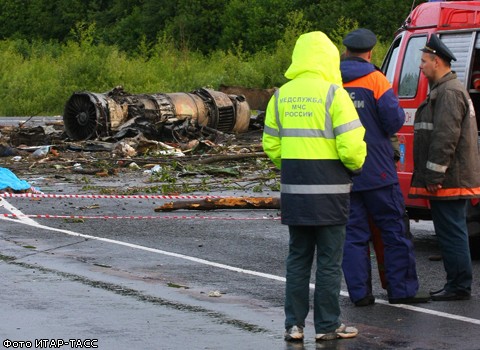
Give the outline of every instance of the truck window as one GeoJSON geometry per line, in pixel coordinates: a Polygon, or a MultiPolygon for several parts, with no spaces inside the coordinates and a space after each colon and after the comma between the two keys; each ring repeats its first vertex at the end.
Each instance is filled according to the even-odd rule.
{"type": "Polygon", "coordinates": [[[419,68],[422,52],[419,50],[424,47],[426,42],[426,36],[417,36],[410,39],[407,45],[401,71],[398,93],[399,97],[410,98],[415,96],[417,91],[420,74],[420,70],[419,68]]]}
{"type": "Polygon", "coordinates": [[[401,37],[398,37],[392,44],[388,51],[382,64],[381,70],[384,73],[391,85],[393,85],[395,71],[396,65],[397,67],[398,58],[399,46],[401,41],[401,37]]]}

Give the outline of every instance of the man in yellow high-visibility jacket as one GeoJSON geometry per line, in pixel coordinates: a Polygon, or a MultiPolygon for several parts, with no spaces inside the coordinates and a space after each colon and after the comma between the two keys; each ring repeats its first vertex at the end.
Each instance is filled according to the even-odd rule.
{"type": "Polygon", "coordinates": [[[314,320],[316,340],[325,340],[354,337],[358,332],[354,327],[346,327],[340,320],[339,294],[341,285],[342,273],[341,267],[346,224],[349,212],[349,196],[352,184],[351,177],[360,172],[366,156],[366,145],[363,140],[365,131],[359,119],[354,105],[347,92],[343,89],[339,66],[340,56],[337,48],[323,32],[305,33],[298,38],[292,56],[292,62],[285,75],[290,81],[276,91],[267,108],[263,139],[263,148],[275,165],[281,169],[281,201],[282,223],[288,225],[290,234],[289,253],[286,260],[285,341],[303,341],[303,330],[309,309],[309,283],[313,258],[317,250],[317,263],[314,299],[314,320]]]}

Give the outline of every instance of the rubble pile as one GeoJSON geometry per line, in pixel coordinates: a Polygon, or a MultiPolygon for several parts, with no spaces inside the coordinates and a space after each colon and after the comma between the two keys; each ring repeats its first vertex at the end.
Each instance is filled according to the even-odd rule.
{"type": "MultiPolygon", "coordinates": [[[[39,126],[30,125],[28,119],[16,125],[2,125],[0,117],[0,159],[4,168],[8,168],[22,178],[43,178],[47,181],[69,181],[88,184],[85,188],[111,193],[154,192],[165,194],[232,189],[257,191],[278,189],[277,172],[266,158],[261,145],[263,111],[249,111],[248,128],[243,127],[242,132],[226,132],[208,126],[208,122],[198,124],[199,116],[195,119],[186,117],[164,118],[158,115],[154,118],[155,130],[163,129],[161,133],[144,132],[151,129],[137,105],[130,109],[135,115],[127,113],[115,127],[100,125],[102,132],[92,132],[87,138],[79,140],[72,137],[72,131],[68,132],[64,120],[48,121],[39,126]],[[122,179],[114,186],[105,185],[104,179],[122,179]],[[159,129],[158,119],[164,120],[164,125],[159,129]]],[[[229,95],[229,99],[241,102],[243,97],[229,95]]],[[[216,92],[208,91],[209,96],[218,96],[216,92]]],[[[120,105],[117,98],[116,107],[120,105]]]]}

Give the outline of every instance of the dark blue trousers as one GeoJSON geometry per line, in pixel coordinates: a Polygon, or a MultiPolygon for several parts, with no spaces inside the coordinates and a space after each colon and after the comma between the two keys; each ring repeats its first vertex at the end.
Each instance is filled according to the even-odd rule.
{"type": "Polygon", "coordinates": [[[436,234],[442,254],[444,267],[447,279],[444,289],[449,292],[465,292],[470,294],[472,282],[472,267],[469,247],[467,226],[466,221],[466,206],[467,200],[462,199],[458,200],[430,200],[432,217],[436,234]]]}
{"type": "Polygon", "coordinates": [[[342,266],[345,279],[351,300],[355,302],[372,293],[371,278],[371,266],[369,250],[369,243],[371,236],[368,220],[369,214],[381,232],[381,237],[384,244],[385,269],[388,297],[393,299],[411,297],[417,293],[419,286],[417,275],[413,243],[407,230],[404,219],[405,209],[403,197],[398,184],[394,184],[383,188],[367,191],[351,192],[351,200],[350,215],[346,230],[346,237],[343,262],[342,266]]]}

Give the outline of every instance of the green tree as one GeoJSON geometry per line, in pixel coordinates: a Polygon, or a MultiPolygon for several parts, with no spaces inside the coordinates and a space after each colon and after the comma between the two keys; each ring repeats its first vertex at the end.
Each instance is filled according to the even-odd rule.
{"type": "Polygon", "coordinates": [[[63,41],[71,28],[78,20],[84,17],[86,8],[81,0],[71,0],[67,2],[59,0],[22,0],[18,1],[12,0],[0,0],[0,20],[2,24],[0,31],[0,38],[6,38],[11,37],[26,38],[30,40],[37,39],[49,40],[52,39],[63,41]]]}
{"type": "Polygon", "coordinates": [[[175,16],[166,22],[165,27],[165,32],[175,40],[177,47],[189,48],[207,53],[218,47],[219,38],[219,34],[222,30],[221,23],[219,19],[224,10],[226,4],[226,0],[180,0],[176,2],[175,16]]]}
{"type": "Polygon", "coordinates": [[[225,50],[240,46],[246,51],[251,53],[265,49],[271,50],[275,47],[276,41],[282,38],[287,28],[289,17],[294,9],[292,1],[262,0],[230,0],[221,18],[222,26],[223,30],[219,42],[219,48],[225,50]]]}
{"type": "Polygon", "coordinates": [[[28,1],[29,0],[0,0],[0,39],[3,39],[19,37],[23,37],[24,23],[25,11],[28,1]]]}
{"type": "MultiPolygon", "coordinates": [[[[403,22],[411,9],[411,0],[276,0],[98,0],[0,0],[0,39],[15,38],[30,40],[55,40],[64,43],[71,38],[72,29],[80,23],[88,25],[95,24],[95,42],[114,45],[127,53],[146,52],[154,46],[158,38],[165,34],[173,38],[176,46],[200,51],[205,54],[218,50],[240,49],[251,54],[258,51],[274,49],[276,41],[284,36],[292,11],[303,12],[305,21],[310,22],[313,30],[321,30],[330,35],[337,26],[339,17],[357,22],[359,27],[371,28],[381,40],[388,40],[403,22]]],[[[418,0],[417,5],[426,0],[418,0]]]]}
{"type": "Polygon", "coordinates": [[[167,0],[153,0],[148,1],[144,1],[143,5],[141,8],[141,15],[142,19],[141,24],[145,38],[147,43],[154,44],[157,40],[164,32],[165,26],[168,21],[175,17],[177,5],[177,1],[167,0]]]}
{"type": "MultiPolygon", "coordinates": [[[[376,33],[378,37],[384,40],[392,37],[394,33],[402,24],[408,15],[412,7],[412,0],[351,0],[347,1],[313,0],[295,0],[295,6],[304,7],[305,18],[310,21],[321,30],[328,34],[336,27],[337,19],[341,17],[357,22],[359,27],[369,28],[376,33]]],[[[415,6],[428,0],[420,0],[414,2],[415,6]]]]}

